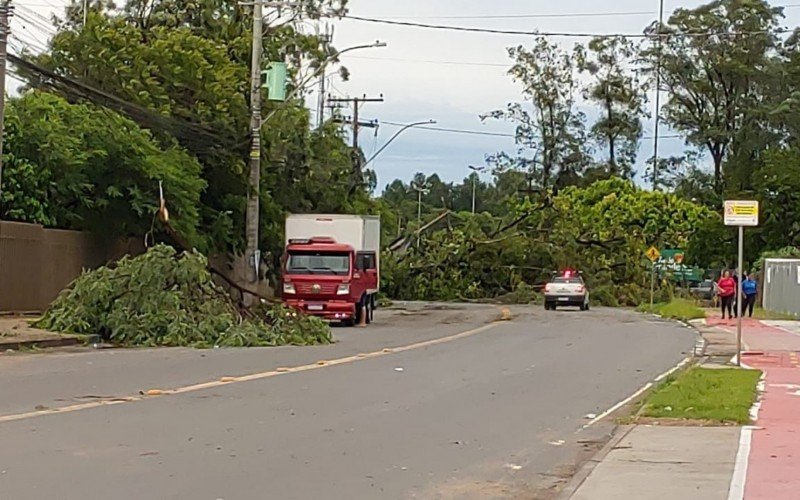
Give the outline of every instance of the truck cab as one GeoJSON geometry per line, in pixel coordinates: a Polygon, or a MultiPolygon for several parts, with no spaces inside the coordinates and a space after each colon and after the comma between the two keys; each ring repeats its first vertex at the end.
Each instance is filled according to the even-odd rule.
{"type": "MultiPolygon", "coordinates": [[[[351,242],[343,242],[330,235],[288,238],[282,266],[282,298],[285,304],[307,314],[347,324],[368,323],[372,321],[379,287],[379,254],[374,245],[358,244],[363,238],[346,238],[351,242]]],[[[345,233],[352,232],[364,224],[353,224],[352,215],[346,220],[331,221],[329,217],[320,216],[317,221],[312,221],[307,217],[300,221],[287,219],[287,233],[306,233],[315,231],[324,234],[336,233],[336,230],[322,231],[326,227],[339,226],[339,233],[344,226],[345,233]]]]}

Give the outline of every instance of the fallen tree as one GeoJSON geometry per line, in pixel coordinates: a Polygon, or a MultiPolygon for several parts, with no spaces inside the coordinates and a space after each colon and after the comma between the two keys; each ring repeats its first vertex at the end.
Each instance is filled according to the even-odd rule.
{"type": "Polygon", "coordinates": [[[332,342],[328,324],[318,319],[300,314],[283,306],[264,303],[244,311],[213,281],[206,258],[198,252],[179,252],[167,245],[155,245],[144,254],[134,258],[126,257],[114,264],[84,273],[54,301],[35,326],[53,331],[98,336],[104,341],[123,346],[186,346],[202,348],[324,344],[332,342]]]}

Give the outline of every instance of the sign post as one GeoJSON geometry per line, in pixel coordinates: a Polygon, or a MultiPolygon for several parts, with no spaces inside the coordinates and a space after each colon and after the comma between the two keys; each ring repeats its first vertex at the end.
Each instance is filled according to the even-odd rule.
{"type": "Polygon", "coordinates": [[[759,206],[759,202],[754,201],[729,200],[725,201],[724,212],[724,221],[726,226],[738,226],[738,264],[737,271],[739,280],[736,292],[737,302],[737,365],[741,367],[742,339],[742,302],[743,296],[742,292],[743,270],[744,226],[752,227],[758,226],[759,206]]]}
{"type": "Polygon", "coordinates": [[[658,249],[654,245],[647,250],[646,255],[650,259],[651,263],[650,305],[651,313],[654,305],[654,293],[655,271],[655,265],[656,261],[660,258],[661,254],[658,249]]]}

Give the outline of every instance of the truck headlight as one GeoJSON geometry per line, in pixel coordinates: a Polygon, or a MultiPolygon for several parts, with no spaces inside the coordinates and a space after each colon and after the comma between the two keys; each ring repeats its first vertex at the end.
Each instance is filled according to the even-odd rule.
{"type": "Polygon", "coordinates": [[[296,290],[294,285],[291,283],[284,283],[283,286],[283,293],[288,294],[296,294],[296,290]]]}
{"type": "Polygon", "coordinates": [[[350,293],[350,284],[340,284],[337,289],[337,295],[349,295],[350,293]]]}

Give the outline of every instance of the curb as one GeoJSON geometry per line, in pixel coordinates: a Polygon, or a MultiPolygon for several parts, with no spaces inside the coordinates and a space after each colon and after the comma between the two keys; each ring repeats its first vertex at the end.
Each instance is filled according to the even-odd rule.
{"type": "Polygon", "coordinates": [[[15,351],[19,351],[23,349],[46,348],[67,347],[81,344],[81,339],[74,337],[63,337],[59,338],[54,338],[39,340],[13,341],[5,342],[0,342],[0,352],[10,350],[15,351]]]}
{"type": "Polygon", "coordinates": [[[610,439],[601,450],[597,452],[594,456],[585,462],[577,472],[555,498],[557,500],[568,500],[574,496],[582,485],[595,469],[619,444],[637,425],[619,425],[614,430],[610,439]]]}

